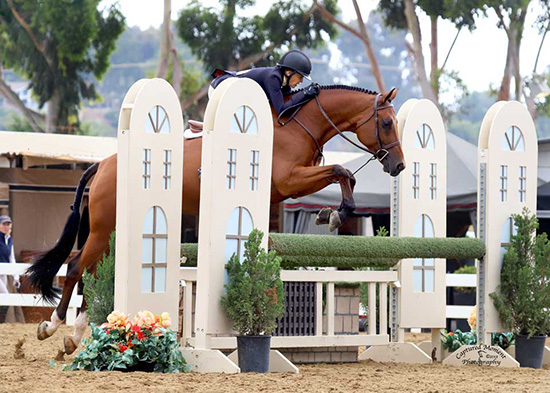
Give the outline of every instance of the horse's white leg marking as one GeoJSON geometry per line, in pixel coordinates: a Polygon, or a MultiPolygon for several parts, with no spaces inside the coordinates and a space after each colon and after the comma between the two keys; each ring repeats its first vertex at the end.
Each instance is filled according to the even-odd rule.
{"type": "Polygon", "coordinates": [[[74,331],[72,338],[73,342],[78,346],[82,337],[84,334],[88,325],[86,315],[86,311],[84,311],[79,314],[75,322],[75,326],[74,331]]]}
{"type": "Polygon", "coordinates": [[[66,336],[64,339],[64,348],[66,354],[71,354],[77,349],[81,339],[87,327],[87,323],[86,312],[84,311],[79,314],[75,322],[74,332],[73,336],[66,336]]]}
{"type": "Polygon", "coordinates": [[[58,316],[56,310],[53,311],[50,322],[43,321],[39,326],[37,333],[38,339],[43,340],[49,337],[55,333],[60,325],[64,322],[58,316]]]}

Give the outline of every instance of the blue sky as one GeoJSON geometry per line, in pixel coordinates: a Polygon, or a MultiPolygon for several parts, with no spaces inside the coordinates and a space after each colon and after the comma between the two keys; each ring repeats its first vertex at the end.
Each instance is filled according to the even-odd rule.
{"type": "MultiPolygon", "coordinates": [[[[457,70],[470,90],[486,90],[490,83],[498,85],[502,76],[506,54],[507,41],[504,30],[496,28],[497,18],[495,13],[491,11],[486,18],[479,18],[477,25],[477,29],[472,32],[462,31],[446,66],[448,70],[457,70]]],[[[130,26],[138,25],[142,30],[152,26],[161,26],[163,14],[163,0],[118,0],[130,26]]],[[[525,29],[520,55],[520,68],[523,76],[529,75],[532,71],[541,38],[532,26],[535,19],[540,10],[537,1],[533,1],[526,20],[525,29]]],[[[439,62],[442,63],[456,33],[456,28],[449,22],[439,21],[439,62]]],[[[420,19],[423,36],[423,45],[428,67],[429,63],[429,18],[423,14],[420,19]]],[[[550,65],[550,36],[547,36],[537,67],[539,73],[550,65]]],[[[355,14],[351,0],[340,0],[339,4],[345,21],[354,18],[355,14]]],[[[268,0],[262,0],[248,13],[264,14],[274,1],[268,0]]],[[[365,20],[372,9],[376,7],[378,1],[364,0],[359,3],[365,20]]],[[[172,0],[173,19],[177,16],[177,11],[190,2],[187,0],[172,0]]],[[[220,4],[214,0],[203,0],[203,4],[214,7],[220,4]]],[[[101,5],[106,5],[117,2],[115,0],[104,0],[101,5]]]]}

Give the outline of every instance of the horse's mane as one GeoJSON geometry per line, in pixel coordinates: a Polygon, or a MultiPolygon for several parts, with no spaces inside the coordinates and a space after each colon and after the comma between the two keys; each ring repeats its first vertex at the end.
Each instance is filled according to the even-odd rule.
{"type": "MultiPolygon", "coordinates": [[[[365,88],[345,85],[340,85],[336,84],[338,85],[323,85],[319,86],[320,90],[337,90],[335,89],[344,90],[355,91],[371,95],[376,95],[379,93],[365,88]]],[[[308,87],[304,87],[296,90],[293,90],[283,95],[285,95],[285,96],[294,94],[304,90],[304,89],[308,87]]]]}

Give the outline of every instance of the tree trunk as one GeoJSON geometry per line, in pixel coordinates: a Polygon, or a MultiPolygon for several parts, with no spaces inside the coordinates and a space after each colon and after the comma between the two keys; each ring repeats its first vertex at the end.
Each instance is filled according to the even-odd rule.
{"type": "Polygon", "coordinates": [[[439,81],[440,71],[438,67],[438,43],[437,38],[438,30],[437,25],[438,19],[437,15],[430,17],[431,23],[431,41],[430,45],[431,59],[431,64],[430,79],[431,85],[437,100],[439,99],[439,81]]]}
{"type": "Polygon", "coordinates": [[[504,73],[499,90],[497,101],[506,101],[510,100],[510,87],[512,75],[512,40],[508,39],[508,46],[505,66],[504,73]]]}
{"type": "Polygon", "coordinates": [[[170,38],[171,30],[170,31],[171,23],[171,0],[164,0],[164,14],[163,23],[161,27],[161,46],[160,50],[159,61],[155,75],[155,77],[160,78],[166,79],[169,63],[170,58],[171,42],[170,38]]]}
{"type": "Polygon", "coordinates": [[[380,92],[385,92],[386,90],[383,78],[379,66],[378,62],[371,43],[370,36],[365,26],[362,16],[361,12],[357,3],[357,0],[353,0],[354,7],[356,12],[359,28],[362,36],[362,40],[364,44],[367,57],[371,66],[371,71],[376,80],[378,88],[380,92]]]}
{"type": "Polygon", "coordinates": [[[65,133],[59,126],[60,121],[59,117],[61,106],[61,95],[59,91],[55,90],[51,98],[48,102],[47,112],[46,119],[46,133],[54,133],[58,132],[61,133],[65,133]]]}
{"type": "Polygon", "coordinates": [[[422,52],[421,39],[421,33],[418,18],[415,12],[415,6],[413,0],[404,0],[404,10],[407,22],[408,29],[413,38],[413,51],[415,63],[415,71],[422,90],[423,96],[439,106],[437,98],[427,77],[424,57],[422,52]]]}

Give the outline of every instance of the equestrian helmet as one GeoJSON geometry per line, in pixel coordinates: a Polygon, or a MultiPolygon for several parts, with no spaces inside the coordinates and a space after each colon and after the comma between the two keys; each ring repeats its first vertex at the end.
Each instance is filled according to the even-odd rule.
{"type": "Polygon", "coordinates": [[[306,78],[310,79],[309,75],[311,72],[312,67],[311,62],[309,58],[306,54],[299,50],[291,50],[281,57],[277,65],[278,67],[282,67],[290,69],[300,74],[306,78]]]}

